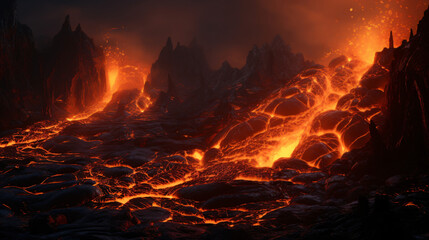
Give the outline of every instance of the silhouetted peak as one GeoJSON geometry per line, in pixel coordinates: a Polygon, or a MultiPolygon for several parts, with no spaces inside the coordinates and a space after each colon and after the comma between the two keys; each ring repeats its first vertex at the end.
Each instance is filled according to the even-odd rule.
{"type": "Polygon", "coordinates": [[[411,27],[410,32],[410,36],[409,40],[411,40],[414,36],[413,30],[411,27]]]}
{"type": "Polygon", "coordinates": [[[281,37],[280,35],[276,35],[273,40],[271,45],[272,45],[273,48],[285,47],[286,46],[284,41],[281,37]]]}
{"type": "Polygon", "coordinates": [[[417,34],[418,35],[425,37],[425,36],[429,35],[429,8],[425,11],[424,16],[420,21],[418,25],[417,34]]]}
{"type": "Polygon", "coordinates": [[[173,50],[173,46],[171,37],[168,37],[165,48],[170,49],[168,50],[173,50]]]}
{"type": "Polygon", "coordinates": [[[394,47],[393,33],[391,30],[390,34],[389,43],[389,49],[393,49],[394,47]]]}
{"type": "Polygon", "coordinates": [[[228,61],[224,61],[221,66],[221,69],[227,69],[232,68],[229,62],[228,61]]]}
{"type": "Polygon", "coordinates": [[[171,37],[168,37],[166,43],[166,44],[162,49],[159,56],[160,59],[163,59],[171,57],[171,53],[172,54],[174,49],[171,37]]]}
{"type": "Polygon", "coordinates": [[[67,15],[63,24],[61,31],[71,32],[72,30],[70,22],[70,15],[67,15]]]}
{"type": "Polygon", "coordinates": [[[81,39],[90,39],[88,35],[86,35],[86,34],[83,30],[80,23],[79,25],[78,23],[77,27],[76,27],[74,32],[75,36],[76,36],[81,39]]]}
{"type": "Polygon", "coordinates": [[[78,24],[75,30],[75,32],[81,32],[82,30],[81,26],[82,25],[78,24]]]}
{"type": "Polygon", "coordinates": [[[250,52],[248,56],[248,57],[252,55],[257,55],[259,53],[259,49],[257,45],[255,45],[257,44],[253,45],[253,47],[250,52]]]}

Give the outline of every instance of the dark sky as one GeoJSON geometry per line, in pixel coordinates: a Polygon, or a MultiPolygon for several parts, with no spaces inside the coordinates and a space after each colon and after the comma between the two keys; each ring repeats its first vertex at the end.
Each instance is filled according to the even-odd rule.
{"type": "MultiPolygon", "coordinates": [[[[246,55],[254,44],[261,45],[272,40],[276,34],[280,34],[286,42],[290,44],[294,51],[304,53],[305,57],[320,62],[326,62],[328,53],[347,48],[355,49],[350,42],[355,38],[360,38],[365,34],[361,31],[372,31],[385,37],[389,23],[389,28],[398,28],[396,36],[401,38],[410,27],[415,28],[418,21],[429,4],[429,0],[386,0],[382,1],[366,0],[222,0],[36,0],[18,0],[18,15],[21,22],[30,26],[38,40],[50,38],[59,30],[66,14],[70,14],[73,26],[81,23],[83,30],[101,44],[106,33],[110,33],[131,58],[150,64],[155,60],[167,37],[171,36],[174,42],[179,41],[183,44],[188,44],[194,36],[204,48],[212,67],[218,67],[223,60],[228,60],[234,66],[240,67],[244,64],[246,55]],[[383,21],[383,32],[375,24],[383,21]],[[402,23],[400,31],[398,21],[402,23]]],[[[373,47],[380,48],[379,43],[373,47]]],[[[365,41],[361,39],[355,43],[365,41]]]]}

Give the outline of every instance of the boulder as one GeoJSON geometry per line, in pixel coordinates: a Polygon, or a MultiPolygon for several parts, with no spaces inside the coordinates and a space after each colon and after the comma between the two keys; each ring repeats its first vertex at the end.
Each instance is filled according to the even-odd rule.
{"type": "Polygon", "coordinates": [[[286,99],[280,102],[276,108],[275,110],[275,114],[281,116],[285,117],[290,116],[297,115],[304,112],[308,110],[306,103],[304,103],[297,98],[295,97],[291,97],[293,98],[286,99]]]}
{"type": "Polygon", "coordinates": [[[302,183],[311,183],[319,180],[327,176],[325,173],[321,172],[313,172],[311,173],[304,173],[297,176],[292,179],[293,182],[302,183]]]}
{"type": "Polygon", "coordinates": [[[132,174],[134,172],[132,169],[125,167],[112,167],[110,168],[106,168],[102,170],[103,175],[110,178],[118,178],[132,174]]]}
{"type": "Polygon", "coordinates": [[[287,169],[292,169],[301,171],[309,169],[310,167],[306,162],[300,159],[290,158],[280,158],[274,162],[272,167],[276,169],[282,169],[280,170],[287,169]]]}

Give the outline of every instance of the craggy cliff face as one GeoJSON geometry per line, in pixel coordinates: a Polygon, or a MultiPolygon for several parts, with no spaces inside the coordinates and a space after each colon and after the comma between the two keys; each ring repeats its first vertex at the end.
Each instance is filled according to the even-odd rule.
{"type": "Polygon", "coordinates": [[[0,114],[2,117],[0,120],[0,129],[6,129],[20,126],[33,117],[37,119],[41,119],[43,96],[44,89],[40,66],[40,60],[35,48],[31,30],[26,26],[19,23],[15,15],[15,1],[8,1],[0,2],[0,100],[0,114]],[[39,116],[29,116],[25,109],[34,112],[39,112],[39,116]]]}
{"type": "Polygon", "coordinates": [[[1,2],[0,23],[0,87],[0,112],[3,117],[0,121],[0,129],[6,129],[23,126],[29,123],[48,117],[63,118],[82,111],[87,107],[97,102],[103,97],[106,90],[106,81],[103,50],[99,47],[83,32],[79,26],[73,32],[67,18],[61,30],[54,38],[51,46],[46,50],[40,51],[36,50],[31,30],[16,19],[16,1],[11,0],[1,2]]]}
{"type": "Polygon", "coordinates": [[[74,31],[71,29],[69,17],[67,16],[62,28],[58,34],[53,39],[52,47],[48,50],[46,61],[47,81],[48,91],[52,96],[52,100],[51,104],[56,107],[59,107],[71,114],[75,114],[84,111],[86,107],[93,105],[102,99],[106,90],[106,77],[104,65],[104,54],[102,49],[94,44],[93,40],[88,37],[78,25],[74,31]]]}

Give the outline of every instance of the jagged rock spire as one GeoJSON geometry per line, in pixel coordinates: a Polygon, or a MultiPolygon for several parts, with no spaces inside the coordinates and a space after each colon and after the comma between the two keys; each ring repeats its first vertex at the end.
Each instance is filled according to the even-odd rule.
{"type": "Polygon", "coordinates": [[[172,41],[171,37],[168,37],[166,44],[166,48],[170,50],[171,49],[172,51],[173,47],[172,41]]]}
{"type": "Polygon", "coordinates": [[[81,32],[82,30],[81,26],[82,25],[78,24],[75,30],[75,32],[81,32]]]}
{"type": "Polygon", "coordinates": [[[280,35],[276,35],[273,40],[272,42],[272,46],[283,47],[285,46],[285,42],[284,41],[280,35]]]}
{"type": "Polygon", "coordinates": [[[414,36],[413,29],[411,27],[410,32],[410,41],[414,36]]]}
{"type": "Polygon", "coordinates": [[[391,30],[390,34],[389,43],[389,49],[393,49],[394,47],[393,33],[391,30]]]}
{"type": "Polygon", "coordinates": [[[231,68],[231,66],[229,62],[228,61],[224,61],[222,64],[221,68],[227,68],[225,69],[231,68]]]}
{"type": "Polygon", "coordinates": [[[67,15],[63,24],[61,31],[68,31],[68,32],[72,31],[71,25],[70,22],[70,15],[67,15]]]}

